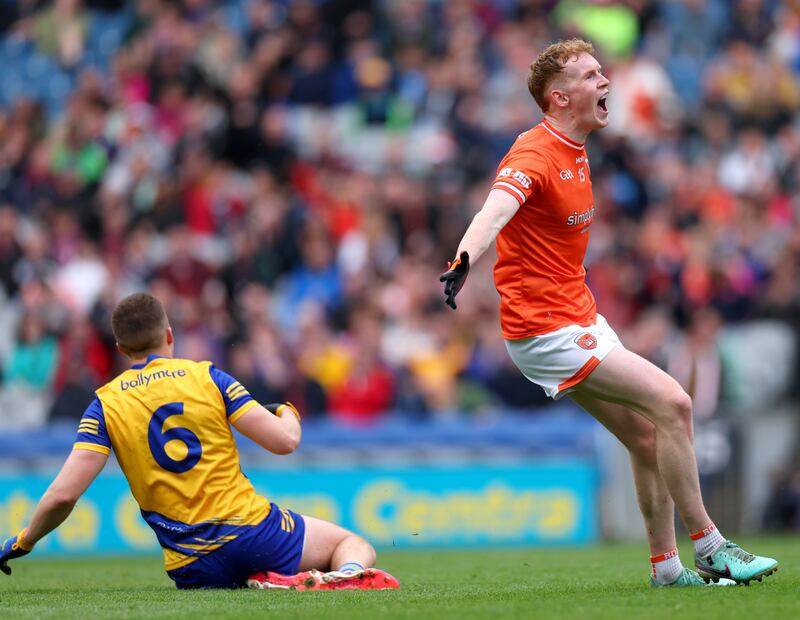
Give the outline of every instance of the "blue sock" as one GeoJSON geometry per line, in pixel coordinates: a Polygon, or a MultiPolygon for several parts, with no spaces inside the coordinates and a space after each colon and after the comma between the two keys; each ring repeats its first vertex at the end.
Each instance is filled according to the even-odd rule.
{"type": "Polygon", "coordinates": [[[344,573],[356,573],[364,571],[365,567],[360,564],[356,562],[347,562],[339,567],[337,570],[344,573]]]}

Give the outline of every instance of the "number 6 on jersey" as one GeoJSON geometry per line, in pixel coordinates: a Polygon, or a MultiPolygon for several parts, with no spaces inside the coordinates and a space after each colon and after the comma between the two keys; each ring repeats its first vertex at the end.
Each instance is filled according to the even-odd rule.
{"type": "Polygon", "coordinates": [[[151,452],[156,462],[163,468],[174,473],[185,473],[197,465],[202,455],[202,446],[197,435],[188,429],[178,427],[162,430],[166,420],[172,416],[184,414],[184,402],[173,402],[161,406],[154,412],[148,427],[148,441],[151,452]],[[187,453],[183,459],[174,459],[165,450],[166,444],[171,441],[179,441],[186,445],[187,453]]]}

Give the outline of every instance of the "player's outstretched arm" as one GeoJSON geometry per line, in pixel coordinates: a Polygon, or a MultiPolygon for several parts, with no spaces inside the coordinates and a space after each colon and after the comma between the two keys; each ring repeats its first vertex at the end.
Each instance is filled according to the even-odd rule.
{"type": "Polygon", "coordinates": [[[440,281],[444,283],[445,301],[451,308],[456,309],[455,297],[463,285],[469,270],[470,261],[475,262],[488,248],[502,229],[514,215],[520,207],[518,199],[503,190],[493,189],[489,194],[481,210],[476,214],[461,240],[455,259],[448,264],[448,270],[440,275],[440,281]]]}
{"type": "Polygon", "coordinates": [[[8,565],[8,561],[25,555],[31,551],[36,543],[48,533],[56,528],[68,517],[78,500],[103,468],[108,458],[108,454],[75,448],[68,458],[56,478],[42,497],[35,509],[29,525],[16,536],[4,542],[0,551],[0,570],[7,574],[11,574],[11,569],[8,565]]]}
{"type": "Polygon", "coordinates": [[[251,408],[233,423],[234,427],[240,432],[270,452],[282,455],[292,453],[298,446],[302,436],[299,411],[290,403],[263,406],[257,405],[251,408]]]}

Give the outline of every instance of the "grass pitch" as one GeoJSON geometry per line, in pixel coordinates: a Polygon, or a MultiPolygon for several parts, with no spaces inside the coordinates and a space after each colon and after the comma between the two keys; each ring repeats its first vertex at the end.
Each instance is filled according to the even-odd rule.
{"type": "MultiPolygon", "coordinates": [[[[176,591],[162,570],[159,558],[103,558],[58,560],[30,557],[12,562],[13,576],[0,575],[0,617],[17,620],[54,618],[59,620],[121,618],[174,619],[311,618],[316,620],[391,619],[457,619],[480,618],[484,620],[530,619],[646,619],[769,618],[773,620],[800,619],[800,537],[739,539],[746,549],[779,558],[781,565],[777,574],[748,586],[650,590],[646,585],[648,574],[647,551],[645,545],[605,545],[580,549],[551,549],[440,551],[383,551],[378,564],[400,578],[403,588],[398,591],[361,592],[203,591],[176,591]]],[[[693,559],[688,544],[681,548],[686,565],[693,559]]]]}

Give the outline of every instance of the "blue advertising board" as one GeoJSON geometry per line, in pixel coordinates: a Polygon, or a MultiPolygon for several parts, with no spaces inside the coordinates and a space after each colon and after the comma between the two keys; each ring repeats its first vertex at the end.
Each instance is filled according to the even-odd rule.
{"type": "MultiPolygon", "coordinates": [[[[525,462],[512,465],[479,465],[370,467],[358,466],[351,469],[250,470],[246,471],[257,490],[271,500],[296,511],[334,521],[365,536],[377,547],[395,546],[399,548],[456,546],[585,544],[597,539],[597,469],[591,461],[563,461],[525,462]]],[[[102,474],[85,494],[66,523],[36,546],[39,553],[125,553],[157,550],[156,538],[140,515],[123,476],[115,471],[102,474]]],[[[44,476],[0,476],[0,536],[17,532],[27,523],[36,502],[53,478],[44,476]]]]}

